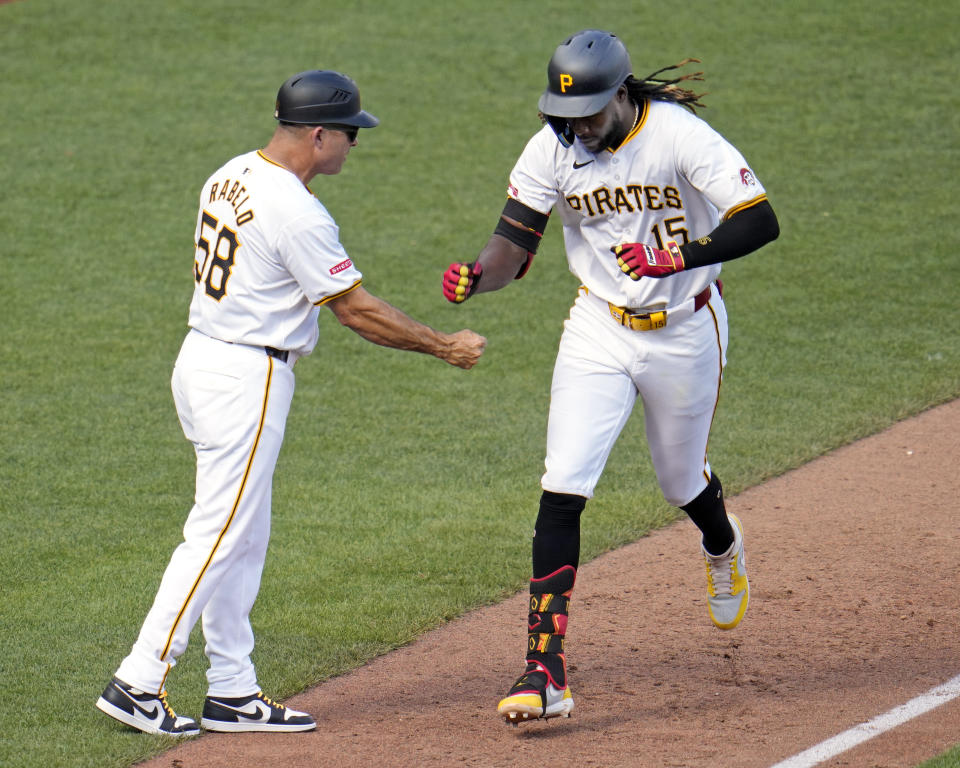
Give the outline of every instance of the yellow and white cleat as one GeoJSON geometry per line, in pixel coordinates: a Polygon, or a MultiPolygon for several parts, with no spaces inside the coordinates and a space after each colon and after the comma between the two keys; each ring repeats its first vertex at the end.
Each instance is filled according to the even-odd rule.
{"type": "Polygon", "coordinates": [[[518,726],[520,722],[557,717],[569,717],[574,708],[574,701],[569,686],[557,687],[541,667],[524,673],[509,691],[507,696],[498,703],[498,713],[511,725],[518,726]]]}
{"type": "Polygon", "coordinates": [[[746,572],[742,524],[734,514],[728,514],[734,533],[734,542],[724,554],[717,556],[709,554],[701,546],[706,566],[708,586],[708,608],[712,621],[718,628],[726,630],[736,627],[742,619],[747,609],[749,598],[749,584],[746,572]]]}

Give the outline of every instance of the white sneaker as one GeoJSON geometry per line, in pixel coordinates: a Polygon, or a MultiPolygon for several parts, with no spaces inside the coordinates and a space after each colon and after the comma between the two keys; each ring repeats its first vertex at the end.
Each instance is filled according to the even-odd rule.
{"type": "Polygon", "coordinates": [[[728,513],[728,517],[734,532],[734,542],[724,554],[716,556],[710,554],[701,546],[706,566],[708,586],[708,608],[713,623],[720,629],[732,629],[739,624],[747,609],[749,598],[749,585],[745,565],[742,524],[736,516],[728,513]]]}

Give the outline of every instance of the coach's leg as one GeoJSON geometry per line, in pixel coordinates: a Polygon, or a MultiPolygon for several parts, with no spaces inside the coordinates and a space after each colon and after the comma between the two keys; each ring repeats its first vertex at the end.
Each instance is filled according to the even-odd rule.
{"type": "Polygon", "coordinates": [[[256,693],[259,689],[254,667],[250,658],[254,645],[254,634],[248,618],[258,593],[270,536],[272,484],[273,475],[283,440],[286,421],[294,389],[294,373],[283,362],[274,362],[271,391],[264,415],[258,451],[251,464],[237,515],[249,519],[244,538],[238,542],[231,564],[210,596],[203,610],[202,621],[206,654],[211,664],[207,672],[209,696],[226,697],[241,697],[256,693]]]}
{"type": "Polygon", "coordinates": [[[238,555],[205,606],[201,617],[205,642],[204,651],[211,664],[207,672],[208,696],[239,697],[256,693],[259,689],[254,666],[250,657],[254,646],[254,633],[248,617],[258,593],[269,537],[269,510],[261,517],[261,530],[252,530],[238,555]]]}

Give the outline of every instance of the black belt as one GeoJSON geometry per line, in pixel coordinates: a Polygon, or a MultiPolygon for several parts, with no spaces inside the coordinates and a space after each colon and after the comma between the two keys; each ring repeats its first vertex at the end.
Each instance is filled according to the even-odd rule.
{"type": "Polygon", "coordinates": [[[264,350],[268,356],[272,357],[286,363],[289,355],[289,350],[281,350],[265,345],[264,350]]]}

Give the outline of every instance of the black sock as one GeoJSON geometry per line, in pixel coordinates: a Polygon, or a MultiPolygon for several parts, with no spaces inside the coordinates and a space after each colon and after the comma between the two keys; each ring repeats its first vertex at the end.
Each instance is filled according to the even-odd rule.
{"type": "Polygon", "coordinates": [[[578,568],[580,544],[580,516],[585,506],[586,498],[578,495],[556,493],[544,491],[541,497],[539,513],[537,518],[532,546],[533,578],[542,578],[567,565],[578,568]]]}
{"type": "Polygon", "coordinates": [[[681,507],[700,530],[703,536],[703,545],[708,553],[716,555],[725,553],[734,541],[733,529],[726,514],[721,484],[716,475],[712,474],[711,479],[706,488],[690,503],[681,507]]]}

